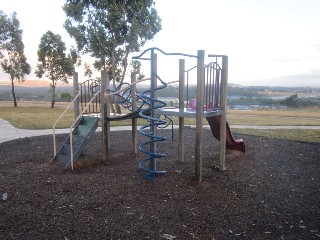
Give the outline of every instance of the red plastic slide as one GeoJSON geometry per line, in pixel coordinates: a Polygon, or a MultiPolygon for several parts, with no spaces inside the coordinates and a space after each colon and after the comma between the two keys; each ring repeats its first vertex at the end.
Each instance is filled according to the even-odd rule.
{"type": "MultiPolygon", "coordinates": [[[[226,148],[230,150],[234,150],[238,151],[245,152],[245,144],[243,140],[241,139],[235,140],[233,137],[228,123],[226,123],[226,148]]],[[[211,116],[213,117],[208,117],[206,118],[210,126],[212,132],[215,138],[220,141],[220,128],[221,116],[211,116]]]]}

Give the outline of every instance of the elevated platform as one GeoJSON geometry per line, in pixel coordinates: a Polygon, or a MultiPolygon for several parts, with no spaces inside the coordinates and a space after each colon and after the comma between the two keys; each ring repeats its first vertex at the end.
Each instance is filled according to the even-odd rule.
{"type": "MultiPolygon", "coordinates": [[[[195,109],[191,109],[185,108],[182,110],[181,110],[178,108],[163,108],[159,109],[156,109],[156,113],[160,115],[173,116],[189,118],[196,118],[196,111],[195,109]]],[[[204,116],[205,118],[214,116],[218,116],[223,114],[223,111],[219,109],[214,110],[216,109],[211,110],[211,109],[207,111],[205,109],[204,114],[204,116]]]]}

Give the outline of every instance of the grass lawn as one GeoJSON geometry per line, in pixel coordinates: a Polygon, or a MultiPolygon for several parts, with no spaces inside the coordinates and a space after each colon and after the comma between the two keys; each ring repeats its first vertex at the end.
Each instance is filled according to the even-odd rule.
{"type": "Polygon", "coordinates": [[[232,129],[232,133],[235,134],[244,134],[258,136],[270,137],[272,138],[288,140],[300,141],[307,142],[320,143],[320,130],[290,129],[242,129],[236,128],[238,129],[232,129]]]}
{"type": "MultiPolygon", "coordinates": [[[[279,126],[320,126],[320,109],[308,109],[286,110],[252,110],[248,111],[232,110],[228,110],[227,118],[230,125],[256,125],[279,126]]],[[[50,109],[50,102],[18,102],[18,107],[14,108],[12,102],[0,101],[0,118],[4,119],[8,121],[17,128],[28,129],[50,129],[69,103],[57,102],[54,109],[50,109]]],[[[233,129],[234,133],[246,134],[286,139],[313,142],[320,142],[320,130],[296,130],[290,129],[286,130],[282,129],[271,130],[255,129],[238,129],[233,129]]],[[[57,128],[67,128],[72,124],[74,116],[72,107],[70,108],[57,126],[57,128]]],[[[132,120],[124,120],[122,121],[112,121],[111,126],[130,125],[132,120]]],[[[195,119],[185,118],[185,124],[189,125],[195,124],[195,119]]],[[[139,119],[138,124],[143,125],[146,120],[139,119]]],[[[173,118],[175,124],[178,124],[178,117],[173,118]]],[[[204,124],[208,124],[205,120],[204,124]]]]}

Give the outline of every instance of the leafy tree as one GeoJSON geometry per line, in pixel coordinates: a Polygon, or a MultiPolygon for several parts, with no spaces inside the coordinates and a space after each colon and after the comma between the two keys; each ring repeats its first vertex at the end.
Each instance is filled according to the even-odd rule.
{"type": "Polygon", "coordinates": [[[65,27],[71,37],[75,39],[77,43],[78,50],[89,54],[95,58],[94,67],[99,70],[103,69],[111,73],[111,78],[115,87],[115,81],[123,82],[128,65],[128,55],[132,52],[139,51],[140,47],[144,45],[147,40],[151,40],[161,29],[161,21],[154,6],[153,0],[141,0],[137,1],[125,0],[106,0],[102,1],[90,0],[68,0],[63,8],[68,18],[65,23],[65,27]]]}
{"type": "Polygon", "coordinates": [[[15,12],[12,13],[10,17],[6,15],[0,10],[0,64],[4,72],[10,75],[12,96],[14,101],[14,107],[17,107],[17,102],[15,94],[15,90],[14,86],[15,80],[19,81],[24,81],[25,75],[30,74],[31,70],[31,66],[27,63],[27,59],[24,53],[24,45],[22,41],[22,34],[23,30],[19,29],[20,23],[15,12]]]}
{"type": "Polygon", "coordinates": [[[290,108],[293,108],[298,107],[299,103],[299,99],[298,94],[294,94],[290,96],[283,101],[282,100],[282,104],[290,108]]]}
{"type": "Polygon", "coordinates": [[[65,92],[61,93],[61,99],[65,101],[70,102],[72,98],[71,94],[68,92],[65,92]]]}
{"type": "Polygon", "coordinates": [[[49,31],[42,36],[38,51],[38,62],[37,68],[35,72],[36,76],[40,78],[44,75],[51,81],[50,88],[50,92],[52,93],[51,108],[54,108],[56,93],[56,84],[60,81],[68,84],[68,79],[72,76],[74,69],[73,65],[75,62],[75,56],[73,51],[67,56],[65,52],[66,48],[65,44],[62,40],[60,35],[52,33],[53,32],[49,31]]]}
{"type": "Polygon", "coordinates": [[[131,73],[136,73],[137,75],[137,79],[140,80],[144,78],[145,76],[141,71],[141,62],[137,60],[133,60],[130,65],[131,65],[132,68],[131,73]]]}

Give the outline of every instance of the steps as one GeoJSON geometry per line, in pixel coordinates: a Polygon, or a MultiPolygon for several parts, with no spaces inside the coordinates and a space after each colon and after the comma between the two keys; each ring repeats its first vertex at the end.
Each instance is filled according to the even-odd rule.
{"type": "MultiPolygon", "coordinates": [[[[98,125],[99,118],[97,117],[83,116],[75,127],[72,133],[73,156],[73,163],[74,163],[78,160],[80,155],[84,149],[88,142],[90,138],[90,135],[97,129],[98,125]]],[[[54,158],[53,160],[58,160],[64,167],[64,169],[68,169],[70,167],[71,163],[71,153],[70,140],[70,136],[68,136],[68,137],[59,150],[57,154],[54,158]]]]}

